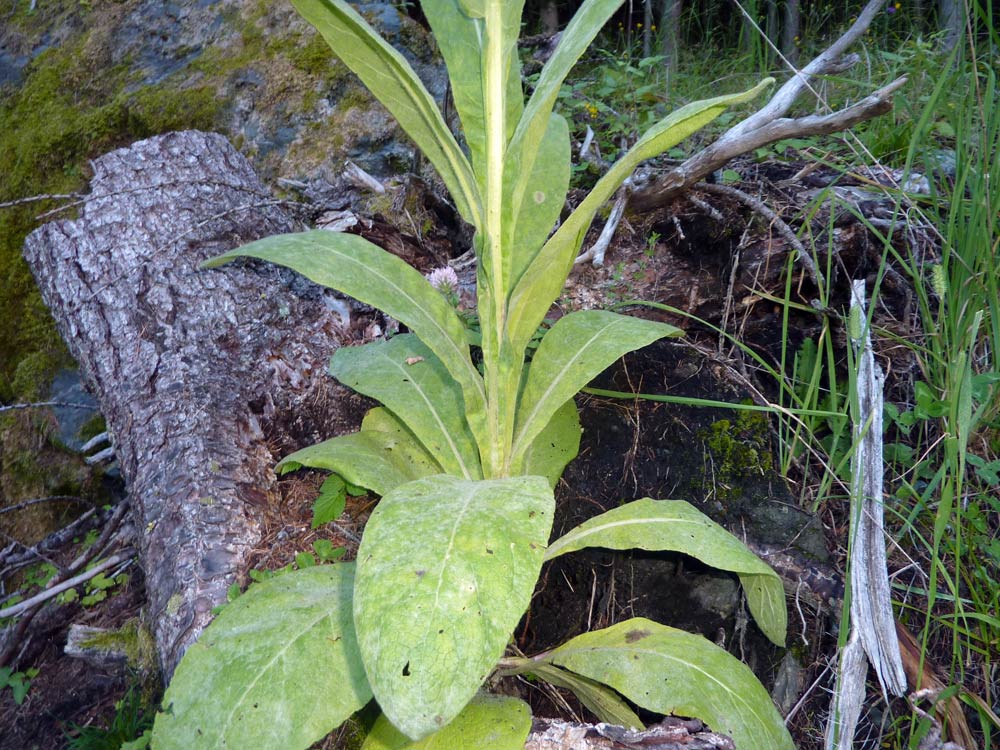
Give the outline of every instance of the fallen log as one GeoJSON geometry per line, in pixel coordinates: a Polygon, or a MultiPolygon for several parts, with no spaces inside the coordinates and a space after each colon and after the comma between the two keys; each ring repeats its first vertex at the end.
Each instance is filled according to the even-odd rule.
{"type": "MultiPolygon", "coordinates": [[[[191,131],[155,137],[96,159],[90,193],[81,201],[78,218],[43,225],[26,239],[24,252],[45,300],[106,419],[132,505],[148,595],[145,617],[154,635],[161,666],[168,680],[184,650],[212,619],[212,609],[225,601],[227,589],[244,572],[248,554],[261,539],[261,513],[275,489],[274,458],[268,446],[281,416],[325,387],[325,363],[338,342],[342,321],[319,288],[280,268],[262,265],[208,272],[197,269],[201,261],[251,240],[295,228],[289,213],[266,191],[247,161],[221,136],[191,131]]],[[[320,430],[336,400],[323,399],[325,406],[294,414],[305,434],[320,430]]]]}

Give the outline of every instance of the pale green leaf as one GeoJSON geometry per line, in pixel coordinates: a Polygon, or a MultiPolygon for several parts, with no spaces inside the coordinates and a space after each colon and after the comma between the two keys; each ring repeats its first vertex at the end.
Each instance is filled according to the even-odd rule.
{"type": "Polygon", "coordinates": [[[545,660],[608,685],[638,705],[650,711],[699,718],[715,731],[730,734],[737,748],[777,750],[794,750],[794,744],[767,692],[748,667],[724,650],[702,637],[636,617],[603,630],[582,634],[551,652],[545,660]]]}
{"type": "Polygon", "coordinates": [[[734,536],[687,502],[679,500],[656,500],[644,498],[620,506],[584,522],[551,544],[546,554],[546,560],[591,546],[619,550],[633,549],[682,552],[714,568],[737,573],[744,587],[748,605],[762,632],[777,645],[784,645],[787,625],[787,613],[782,582],[775,572],[734,536]]]}
{"type": "Polygon", "coordinates": [[[400,425],[387,422],[387,429],[367,429],[364,424],[360,432],[337,437],[300,450],[283,459],[278,465],[278,470],[283,473],[305,467],[327,470],[336,473],[351,485],[367,488],[382,496],[395,487],[421,477],[439,473],[441,469],[412,435],[400,425]]]}
{"type": "MultiPolygon", "coordinates": [[[[482,189],[485,166],[485,145],[486,131],[483,80],[484,59],[486,39],[483,18],[485,14],[485,2],[474,8],[462,0],[422,0],[421,9],[427,18],[446,64],[452,88],[452,98],[462,123],[463,133],[471,155],[473,170],[482,189]]],[[[515,49],[508,41],[507,70],[507,126],[512,132],[523,108],[523,96],[520,85],[520,68],[515,49]]],[[[510,3],[505,13],[511,17],[520,14],[520,3],[510,3]]],[[[519,28],[515,25],[512,41],[516,42],[519,28]]]]}
{"type": "Polygon", "coordinates": [[[665,151],[712,121],[729,106],[752,99],[774,80],[767,79],[748,91],[692,103],[678,109],[649,129],[640,139],[597,183],[591,191],[543,247],[513,290],[509,307],[509,328],[514,345],[519,348],[529,341],[551,305],[559,295],[595,213],[615,192],[640,163],[665,151]]]}
{"type": "Polygon", "coordinates": [[[638,716],[629,707],[622,698],[610,688],[602,683],[560,668],[554,665],[538,662],[528,671],[537,677],[556,686],[571,690],[583,704],[596,716],[599,721],[628,728],[641,730],[645,728],[638,716]]]}
{"type": "Polygon", "coordinates": [[[412,739],[420,739],[447,725],[476,693],[504,651],[513,630],[528,605],[539,571],[554,510],[553,492],[543,477],[523,477],[475,482],[439,474],[402,485],[384,496],[368,521],[358,555],[358,573],[355,594],[355,621],[366,670],[380,706],[391,722],[412,739]]]}
{"type": "Polygon", "coordinates": [[[567,464],[577,456],[582,432],[577,408],[575,403],[571,398],[557,410],[548,424],[532,442],[524,457],[524,465],[522,473],[526,475],[537,475],[546,477],[554,489],[567,464]]]}
{"type": "Polygon", "coordinates": [[[451,305],[420,273],[399,258],[356,235],[319,230],[309,232],[274,236],[251,243],[207,261],[205,267],[216,267],[239,257],[253,257],[289,267],[317,283],[334,289],[380,309],[406,325],[438,357],[461,388],[465,404],[465,415],[480,448],[490,443],[486,423],[485,393],[482,378],[471,360],[464,326],[451,305]]]}
{"type": "Polygon", "coordinates": [[[391,724],[384,714],[378,717],[361,750],[522,750],[531,729],[531,714],[529,706],[515,697],[478,693],[452,722],[442,729],[418,741],[411,741],[391,724]]]}
{"type": "Polygon", "coordinates": [[[156,716],[152,745],[155,750],[244,750],[284,750],[309,747],[367,703],[372,695],[362,666],[351,615],[355,565],[348,563],[304,568],[253,585],[244,595],[227,605],[181,660],[163,699],[163,711],[156,716]]]}
{"type": "Polygon", "coordinates": [[[647,345],[663,337],[679,335],[682,331],[670,325],[599,310],[584,310],[571,313],[558,320],[544,336],[532,360],[526,384],[519,403],[512,450],[515,466],[535,438],[545,427],[556,411],[605,369],[626,353],[647,345]]]}
{"type": "Polygon", "coordinates": [[[510,199],[511,206],[519,206],[534,189],[533,177],[539,152],[549,159],[544,144],[547,129],[551,128],[550,115],[563,82],[570,70],[617,8],[622,4],[622,0],[587,0],[579,8],[562,34],[555,50],[541,72],[535,88],[519,121],[508,149],[508,160],[515,176],[510,199]]]}
{"type": "MultiPolygon", "coordinates": [[[[484,38],[483,72],[485,147],[483,168],[477,175],[483,200],[484,226],[481,247],[477,252],[480,263],[479,285],[480,289],[479,310],[483,333],[483,353],[487,362],[498,355],[500,327],[504,316],[502,307],[507,301],[513,257],[505,243],[505,231],[513,217],[504,214],[505,185],[514,176],[505,172],[505,159],[510,137],[523,109],[519,73],[512,81],[511,64],[519,68],[517,57],[517,43],[524,0],[486,0],[482,3],[484,38]],[[481,292],[484,287],[490,291],[496,308],[484,303],[481,292]]],[[[492,459],[484,460],[484,465],[491,466],[492,459]]],[[[505,430],[502,423],[497,431],[505,430]]]]}
{"type": "Polygon", "coordinates": [[[387,341],[379,341],[353,347],[343,347],[334,352],[329,372],[347,386],[382,403],[405,424],[446,473],[470,479],[482,478],[477,446],[464,417],[464,405],[461,390],[435,355],[414,334],[400,334],[387,341]]]}
{"type": "MultiPolygon", "coordinates": [[[[525,192],[518,192],[515,188],[519,181],[509,177],[505,183],[505,215],[512,217],[506,226],[507,234],[506,245],[512,253],[511,284],[515,283],[548,238],[564,206],[569,184],[571,161],[571,150],[568,126],[564,118],[552,113],[541,144],[541,151],[545,157],[534,161],[525,192]]],[[[520,168],[519,161],[509,152],[504,170],[509,174],[518,175],[520,168]]]]}
{"type": "Polygon", "coordinates": [[[481,205],[471,166],[455,140],[434,100],[404,57],[380,37],[360,15],[343,0],[291,0],[297,11],[318,30],[334,52],[361,80],[372,93],[389,111],[432,163],[451,193],[459,213],[476,228],[482,226],[481,205]]]}

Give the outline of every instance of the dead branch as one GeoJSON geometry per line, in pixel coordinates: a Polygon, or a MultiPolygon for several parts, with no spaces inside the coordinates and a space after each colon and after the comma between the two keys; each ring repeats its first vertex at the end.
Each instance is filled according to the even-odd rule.
{"type": "Polygon", "coordinates": [[[81,503],[86,501],[78,496],[62,495],[55,495],[27,500],[11,506],[0,508],[0,514],[3,514],[17,511],[43,503],[54,502],[66,502],[81,503]]]}
{"type": "MultiPolygon", "coordinates": [[[[27,561],[32,563],[37,556],[57,566],[59,572],[37,595],[0,610],[0,617],[20,617],[15,625],[0,632],[0,667],[8,665],[22,644],[32,621],[45,604],[59,594],[84,582],[104,571],[119,564],[129,565],[135,554],[129,541],[125,550],[104,560],[88,570],[74,575],[94,559],[103,555],[126,539],[130,539],[134,532],[130,526],[123,527],[121,534],[116,533],[130,503],[125,499],[117,505],[111,513],[98,539],[67,566],[61,566],[34,548],[27,551],[31,554],[27,561]]],[[[63,541],[67,538],[64,530],[58,533],[63,541]]],[[[80,519],[67,528],[77,527],[80,519]]],[[[84,517],[95,514],[92,509],[84,517]]],[[[15,569],[20,566],[9,566],[5,569],[15,569]]]]}
{"type": "Polygon", "coordinates": [[[6,208],[10,208],[31,203],[54,200],[78,200],[83,197],[80,193],[70,193],[68,194],[45,194],[25,197],[14,200],[4,202],[0,202],[0,209],[6,208]]]}
{"type": "Polygon", "coordinates": [[[108,558],[88,570],[80,574],[51,587],[28,599],[6,608],[0,610],[0,618],[4,618],[17,616],[39,605],[65,591],[91,579],[104,571],[130,559],[135,555],[135,550],[127,549],[108,558]]]}
{"type": "Polygon", "coordinates": [[[93,404],[85,404],[55,401],[48,401],[46,402],[37,402],[13,404],[0,406],[0,412],[25,409],[50,407],[75,408],[96,411],[97,407],[93,404]]]}
{"type": "Polygon", "coordinates": [[[908,80],[902,77],[879,89],[852,106],[826,114],[791,118],[784,117],[794,103],[805,90],[814,91],[812,83],[819,76],[842,71],[856,64],[860,58],[856,55],[844,55],[845,50],[863,34],[886,0],[870,0],[853,25],[829,47],[782,85],[766,105],[731,128],[712,144],[688,159],[654,184],[634,193],[632,207],[638,212],[648,212],[662,205],[738,156],[782,139],[827,134],[844,130],[888,111],[892,106],[891,95],[908,80]]]}
{"type": "Polygon", "coordinates": [[[597,241],[583,253],[574,260],[576,264],[591,260],[594,267],[603,265],[606,252],[617,228],[624,214],[630,192],[630,185],[624,184],[619,190],[608,218],[597,241]]]}
{"type": "Polygon", "coordinates": [[[59,549],[76,537],[103,523],[112,512],[108,510],[99,514],[97,508],[92,508],[64,528],[54,532],[38,543],[29,548],[17,542],[13,542],[0,553],[0,579],[24,566],[46,558],[52,552],[59,549]],[[16,551],[18,547],[24,548],[20,552],[16,551]]]}

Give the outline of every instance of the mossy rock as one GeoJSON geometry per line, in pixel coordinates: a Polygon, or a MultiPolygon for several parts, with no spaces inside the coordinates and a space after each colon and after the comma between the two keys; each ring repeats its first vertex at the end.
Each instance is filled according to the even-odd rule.
{"type": "MultiPolygon", "coordinates": [[[[402,141],[397,126],[289,4],[255,0],[235,4],[202,0],[117,0],[113,2],[49,0],[30,12],[28,3],[0,0],[4,24],[0,31],[0,161],[0,202],[36,195],[73,193],[85,188],[89,160],[109,150],[162,132],[191,128],[221,131],[237,143],[265,177],[307,178],[338,173],[349,157],[371,172],[384,174],[407,165],[413,147],[402,141]]],[[[57,207],[57,201],[43,201],[0,211],[0,317],[21,323],[0,342],[0,400],[39,398],[52,375],[70,361],[20,255],[24,236],[37,225],[36,216],[57,207]]],[[[420,26],[386,2],[362,5],[362,12],[401,46],[418,71],[431,76],[431,91],[442,98],[446,82],[434,60],[434,41],[420,26]]]]}
{"type": "Polygon", "coordinates": [[[56,497],[73,499],[46,501],[0,515],[0,532],[29,546],[65,524],[72,517],[101,499],[100,477],[75,453],[60,445],[57,439],[54,421],[46,412],[25,410],[4,414],[0,420],[0,508],[10,507],[31,499],[56,497]]]}

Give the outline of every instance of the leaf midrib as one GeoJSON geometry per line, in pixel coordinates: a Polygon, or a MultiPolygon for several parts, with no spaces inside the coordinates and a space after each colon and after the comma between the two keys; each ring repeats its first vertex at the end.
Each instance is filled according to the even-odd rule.
{"type": "Polygon", "coordinates": [[[234,702],[233,707],[227,716],[225,721],[221,726],[218,735],[220,740],[225,738],[229,729],[233,724],[233,718],[243,705],[246,698],[258,683],[278,660],[324,619],[333,619],[331,611],[320,613],[320,616],[310,622],[308,627],[304,628],[296,635],[288,640],[284,646],[273,652],[271,657],[261,668],[253,679],[249,682],[237,701],[234,702]]]}
{"type": "MultiPolygon", "coordinates": [[[[725,683],[698,665],[670,654],[659,651],[640,648],[617,646],[583,646],[562,651],[553,656],[561,656],[566,654],[590,652],[606,652],[613,655],[617,659],[622,657],[623,652],[643,654],[658,659],[668,660],[685,666],[701,674],[714,683],[725,693],[732,696],[734,700],[743,705],[749,714],[754,717],[763,729],[765,736],[771,735],[766,728],[768,724],[755,708],[754,704],[745,699],[739,692],[733,690],[725,683]]],[[[564,667],[578,673],[578,670],[563,664],[564,667]]]]}
{"type": "Polygon", "coordinates": [[[433,399],[429,396],[417,380],[411,377],[405,368],[396,360],[383,354],[383,357],[391,363],[399,372],[403,378],[419,395],[427,407],[429,412],[438,428],[440,435],[444,437],[449,449],[456,459],[465,479],[469,480],[473,478],[466,464],[464,457],[441,418],[433,399]]]}
{"type": "MultiPolygon", "coordinates": [[[[436,316],[432,315],[400,285],[379,271],[364,264],[349,254],[330,246],[314,242],[306,241],[307,246],[328,250],[338,257],[347,261],[356,267],[360,267],[365,273],[376,277],[383,281],[386,285],[397,291],[428,322],[446,342],[453,355],[461,361],[468,381],[480,397],[485,399],[485,392],[482,382],[474,368],[466,352],[462,352],[448,331],[437,321],[436,316]]],[[[442,357],[442,362],[446,363],[446,359],[442,357]]]]}

